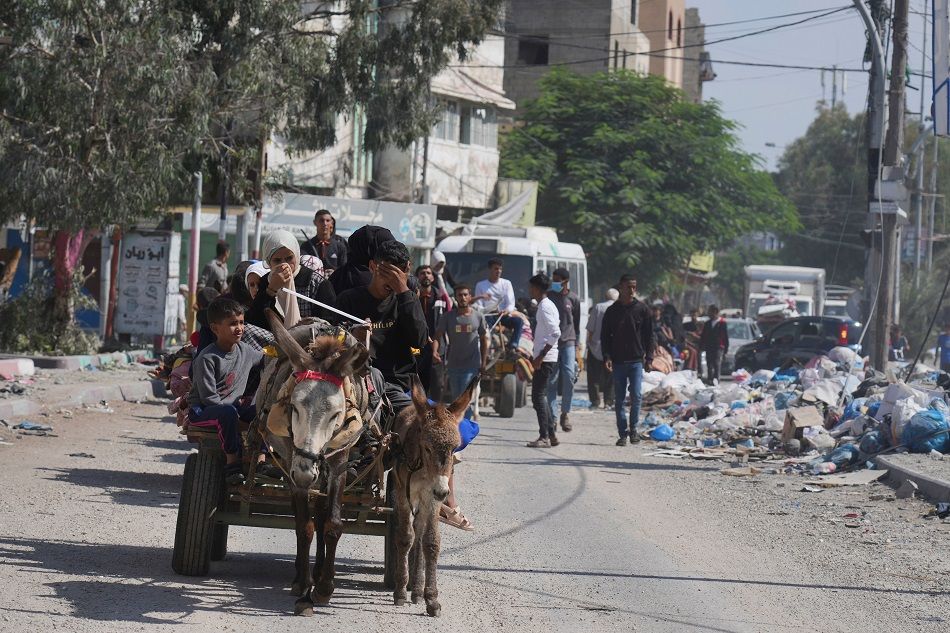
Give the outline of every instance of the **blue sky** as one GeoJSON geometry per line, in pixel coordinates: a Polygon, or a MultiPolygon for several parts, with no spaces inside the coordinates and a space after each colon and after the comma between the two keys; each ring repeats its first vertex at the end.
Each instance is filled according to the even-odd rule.
{"type": "MultiPolygon", "coordinates": [[[[715,64],[716,59],[746,62],[861,68],[865,39],[863,22],[856,10],[849,10],[776,31],[707,46],[714,61],[716,79],[704,84],[704,100],[715,99],[721,103],[724,115],[740,123],[739,133],[746,150],[762,156],[768,169],[772,169],[784,146],[804,133],[814,116],[816,104],[822,97],[831,102],[831,73],[826,73],[824,91],[821,84],[821,72],[817,70],[788,70],[715,64]]],[[[703,22],[708,25],[816,9],[834,9],[852,4],[849,0],[687,0],[687,6],[698,8],[703,22]]],[[[930,0],[910,0],[909,58],[912,71],[920,70],[923,27],[921,12],[930,0]]],[[[759,22],[706,28],[707,42],[811,17],[804,15],[759,22]]],[[[838,99],[844,101],[851,113],[865,109],[868,75],[861,73],[847,73],[846,94],[842,95],[840,75],[838,99]]],[[[919,112],[920,92],[908,90],[907,112],[919,112]]],[[[930,111],[930,79],[925,82],[925,111],[930,111]]],[[[929,43],[925,71],[930,72],[929,43]]],[[[913,77],[911,84],[919,88],[920,77],[913,77]]]]}

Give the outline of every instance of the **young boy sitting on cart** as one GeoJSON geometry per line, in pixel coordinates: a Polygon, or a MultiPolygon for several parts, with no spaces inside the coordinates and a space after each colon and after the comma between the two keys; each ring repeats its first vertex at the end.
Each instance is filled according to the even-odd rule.
{"type": "Polygon", "coordinates": [[[240,421],[250,422],[255,417],[255,406],[251,404],[242,404],[241,399],[246,390],[248,379],[253,369],[263,364],[264,355],[241,340],[244,330],[244,312],[242,306],[232,299],[216,298],[207,308],[207,320],[216,340],[201,351],[192,363],[193,383],[188,399],[190,425],[201,427],[216,427],[226,457],[225,478],[229,484],[240,484],[245,481],[241,468],[242,443],[239,425],[240,421]]]}

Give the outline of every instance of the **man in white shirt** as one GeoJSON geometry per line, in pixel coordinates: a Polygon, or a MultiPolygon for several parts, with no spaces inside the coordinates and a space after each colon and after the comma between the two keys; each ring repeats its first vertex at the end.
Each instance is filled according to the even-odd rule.
{"type": "Polygon", "coordinates": [[[511,332],[508,345],[510,351],[514,352],[518,347],[524,325],[522,319],[509,313],[515,310],[515,299],[513,287],[510,281],[501,277],[503,269],[503,261],[499,258],[493,258],[488,261],[489,277],[477,283],[475,289],[475,305],[485,313],[498,312],[497,316],[487,317],[489,327],[493,326],[496,321],[500,321],[502,326],[508,328],[511,332]]]}
{"type": "Polygon", "coordinates": [[[559,444],[556,434],[556,423],[547,392],[556,375],[558,358],[558,342],[561,335],[558,309],[546,295],[551,285],[550,279],[543,273],[538,273],[529,280],[529,291],[532,298],[538,302],[534,335],[533,362],[534,372],[532,380],[532,402],[537,414],[539,426],[539,437],[526,445],[533,448],[548,448],[559,444]]]}
{"type": "Polygon", "coordinates": [[[588,353],[586,366],[588,377],[588,392],[593,408],[600,408],[602,402],[608,408],[613,408],[613,384],[612,373],[607,371],[604,361],[601,343],[603,317],[606,310],[619,298],[619,292],[614,288],[608,288],[606,295],[607,300],[597,304],[591,309],[586,328],[588,333],[587,340],[588,353]]]}

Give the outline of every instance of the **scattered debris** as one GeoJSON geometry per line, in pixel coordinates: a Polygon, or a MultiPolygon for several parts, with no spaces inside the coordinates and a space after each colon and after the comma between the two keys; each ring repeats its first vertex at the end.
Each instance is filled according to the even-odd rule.
{"type": "Polygon", "coordinates": [[[846,473],[834,474],[817,477],[806,480],[805,484],[819,486],[827,488],[845,486],[858,486],[867,485],[883,477],[888,471],[863,470],[846,473]]]}
{"type": "Polygon", "coordinates": [[[39,424],[33,422],[27,421],[23,421],[12,428],[25,431],[52,431],[53,427],[49,425],[39,424]]]}
{"type": "Polygon", "coordinates": [[[83,452],[78,452],[80,453],[71,453],[67,456],[73,457],[82,458],[87,458],[94,459],[95,455],[83,452]]]}
{"type": "Polygon", "coordinates": [[[761,469],[750,466],[740,467],[727,468],[720,471],[723,475],[739,477],[754,476],[762,473],[761,469]]]}

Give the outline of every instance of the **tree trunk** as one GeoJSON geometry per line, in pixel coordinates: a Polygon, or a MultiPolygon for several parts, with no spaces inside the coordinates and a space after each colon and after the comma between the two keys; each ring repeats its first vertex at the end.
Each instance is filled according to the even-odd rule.
{"type": "Polygon", "coordinates": [[[54,285],[52,319],[54,324],[66,324],[71,323],[74,317],[75,309],[71,291],[71,286],[74,273],[81,260],[82,255],[92,236],[83,229],[74,234],[64,231],[56,231],[53,240],[53,247],[54,285]]]}

